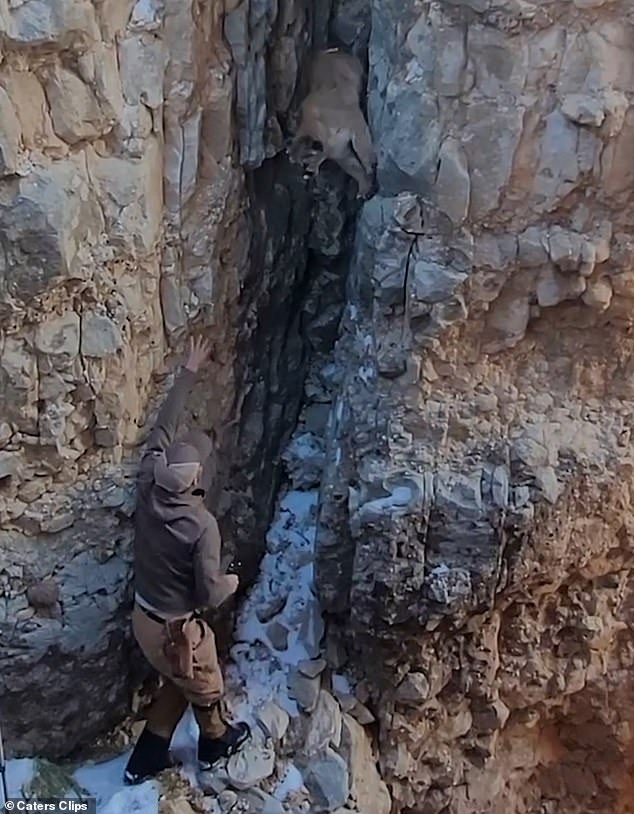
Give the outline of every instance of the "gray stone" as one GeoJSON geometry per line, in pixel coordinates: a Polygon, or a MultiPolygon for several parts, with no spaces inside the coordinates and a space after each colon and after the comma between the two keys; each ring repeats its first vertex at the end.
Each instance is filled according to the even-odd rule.
{"type": "Polygon", "coordinates": [[[288,684],[289,694],[292,699],[296,700],[300,708],[306,712],[311,712],[314,710],[318,700],[320,688],[320,681],[319,677],[309,678],[303,675],[298,671],[294,671],[289,674],[288,684]]]}
{"type": "Polygon", "coordinates": [[[440,210],[446,214],[454,224],[459,225],[467,218],[469,206],[471,185],[466,155],[456,139],[446,139],[441,145],[439,155],[439,168],[435,184],[436,202],[440,210]]]}
{"type": "Polygon", "coordinates": [[[100,358],[109,356],[120,350],[123,344],[123,339],[120,328],[108,316],[92,312],[82,314],[81,347],[81,353],[85,356],[100,358]]]}
{"type": "Polygon", "coordinates": [[[54,315],[52,318],[38,324],[35,337],[35,346],[41,353],[49,355],[66,355],[72,357],[78,356],[80,346],[80,317],[75,311],[66,311],[60,316],[54,315]]]}
{"type": "Polygon", "coordinates": [[[596,97],[583,94],[569,94],[562,100],[562,111],[567,118],[582,125],[590,125],[598,128],[603,122],[606,114],[603,105],[600,100],[596,97]]]}
{"type": "Polygon", "coordinates": [[[0,481],[17,473],[20,465],[21,457],[19,453],[10,451],[2,450],[0,453],[0,481]]]}
{"type": "Polygon", "coordinates": [[[288,713],[272,701],[268,701],[261,707],[257,710],[256,715],[258,721],[264,729],[268,737],[277,742],[281,741],[286,733],[290,722],[290,717],[288,713]]]}
{"type": "Polygon", "coordinates": [[[229,758],[226,770],[231,786],[239,790],[245,790],[251,788],[272,775],[275,765],[275,754],[273,750],[254,741],[250,741],[240,751],[229,758]]]}
{"type": "Polygon", "coordinates": [[[21,178],[10,194],[0,198],[0,240],[4,241],[7,248],[4,260],[0,260],[0,286],[4,285],[14,297],[24,302],[43,292],[56,278],[83,277],[79,249],[92,245],[103,228],[103,218],[91,195],[81,159],[58,160],[46,167],[33,166],[27,177],[21,178]]]}
{"type": "Polygon", "coordinates": [[[86,149],[88,170],[106,219],[110,241],[115,245],[133,252],[147,253],[153,249],[158,238],[163,211],[162,168],[161,152],[156,138],[152,137],[145,140],[141,158],[132,158],[116,155],[103,157],[90,149],[86,149]]]}
{"type": "Polygon", "coordinates": [[[324,812],[330,812],[346,804],[349,793],[349,773],[345,760],[328,748],[324,753],[311,759],[309,764],[302,771],[304,782],[311,795],[315,811],[324,812]]]}
{"type": "Polygon", "coordinates": [[[69,510],[67,511],[63,511],[43,520],[40,525],[41,531],[51,534],[56,534],[71,527],[75,521],[75,515],[73,511],[69,510]]]}
{"type": "Polygon", "coordinates": [[[548,466],[544,467],[537,467],[535,470],[535,480],[545,499],[550,503],[555,505],[563,490],[563,484],[559,482],[557,475],[553,467],[548,466]]]}
{"type": "Polygon", "coordinates": [[[357,704],[356,698],[350,692],[342,692],[334,688],[333,691],[343,712],[350,714],[357,704]]]}
{"type": "Polygon", "coordinates": [[[303,675],[309,678],[315,678],[321,674],[326,668],[327,664],[326,660],[322,658],[306,660],[301,661],[298,666],[299,672],[303,675]]]}
{"type": "Polygon", "coordinates": [[[565,117],[558,109],[546,116],[546,124],[540,147],[540,159],[533,187],[540,209],[554,209],[558,203],[575,189],[579,181],[580,173],[577,157],[578,128],[565,117]]]}
{"type": "Polygon", "coordinates": [[[548,238],[548,249],[550,257],[553,262],[562,272],[574,271],[578,271],[581,261],[581,257],[582,247],[584,242],[582,236],[576,233],[565,230],[555,226],[550,232],[548,238]]]}
{"type": "Polygon", "coordinates": [[[16,171],[18,164],[18,156],[20,137],[20,127],[16,110],[4,88],[0,87],[0,176],[12,174],[16,171]]]}
{"type": "Polygon", "coordinates": [[[560,273],[548,267],[540,275],[536,289],[537,302],[542,307],[554,306],[566,300],[576,299],[583,294],[587,286],[585,277],[560,273]]]}
{"type": "Polygon", "coordinates": [[[420,194],[428,193],[435,183],[442,128],[438,113],[436,97],[428,92],[420,80],[414,80],[411,84],[389,85],[380,123],[374,122],[375,130],[378,126],[383,135],[378,151],[377,178],[383,195],[395,195],[404,189],[420,194]]]}
{"type": "Polygon", "coordinates": [[[344,714],[342,725],[342,739],[340,752],[346,761],[349,768],[350,778],[350,796],[357,809],[368,814],[390,814],[392,803],[387,786],[381,779],[377,767],[377,760],[373,754],[370,739],[361,725],[349,716],[344,714]]]}
{"type": "Polygon", "coordinates": [[[544,266],[548,260],[548,255],[544,245],[546,241],[544,233],[537,227],[530,227],[518,235],[518,259],[521,265],[526,268],[538,268],[544,266]]]}
{"type": "Polygon", "coordinates": [[[238,802],[238,794],[234,791],[230,789],[225,789],[219,793],[217,798],[218,804],[222,812],[230,812],[238,802]]]}
{"type": "Polygon", "coordinates": [[[161,26],[164,9],[162,0],[138,0],[134,6],[129,24],[130,30],[156,30],[161,26]]]}
{"type": "Polygon", "coordinates": [[[342,720],[341,711],[337,702],[327,691],[321,690],[314,710],[311,715],[309,722],[303,749],[306,755],[310,756],[322,751],[330,745],[336,748],[340,745],[342,720]]]}
{"type": "MultiPolygon", "coordinates": [[[[434,68],[434,85],[440,96],[455,97],[460,95],[465,89],[465,74],[467,66],[467,55],[465,51],[465,38],[462,27],[442,26],[432,33],[433,43],[437,50],[437,59],[434,68]]],[[[417,48],[416,53],[418,60],[422,65],[426,65],[428,58],[424,51],[417,48]]],[[[425,18],[421,16],[420,23],[414,26],[407,40],[411,41],[414,31],[425,26],[425,18]]]]}
{"type": "Polygon", "coordinates": [[[321,646],[325,628],[319,605],[316,599],[310,596],[302,612],[302,618],[299,635],[299,641],[305,649],[309,658],[318,658],[320,654],[321,646]]]}
{"type": "Polygon", "coordinates": [[[289,631],[287,627],[280,622],[276,620],[267,625],[266,632],[268,638],[273,648],[278,651],[284,651],[288,649],[288,639],[289,631]]]}
{"type": "Polygon", "coordinates": [[[462,143],[467,156],[471,182],[470,217],[476,220],[485,216],[498,205],[502,191],[508,182],[513,166],[513,160],[523,126],[523,112],[515,108],[509,109],[500,107],[497,102],[475,102],[470,105],[462,143]]]}
{"type": "Polygon", "coordinates": [[[13,432],[11,425],[6,422],[0,422],[0,448],[2,448],[8,444],[11,439],[13,432]]]}
{"type": "Polygon", "coordinates": [[[283,610],[287,601],[287,597],[276,595],[264,600],[256,609],[256,615],[259,621],[264,624],[268,622],[283,610]]]}
{"type": "Polygon", "coordinates": [[[465,279],[465,275],[457,273],[451,269],[432,261],[418,260],[413,267],[412,284],[412,292],[415,298],[428,303],[435,303],[452,298],[456,289],[465,279]]]}
{"type": "Polygon", "coordinates": [[[94,9],[89,0],[30,0],[0,14],[0,32],[6,34],[9,40],[17,43],[31,46],[44,45],[52,45],[60,49],[74,45],[86,45],[99,40],[100,36],[94,9]]]}
{"type": "Polygon", "coordinates": [[[314,488],[320,484],[325,457],[324,445],[322,439],[312,433],[307,432],[295,436],[284,452],[282,458],[286,466],[293,488],[306,490],[314,488]]]}
{"type": "Polygon", "coordinates": [[[368,726],[376,721],[374,714],[362,703],[356,699],[350,710],[347,710],[352,718],[353,717],[361,726],[368,726]]]}
{"type": "Polygon", "coordinates": [[[424,673],[418,672],[409,673],[397,688],[395,695],[395,699],[406,706],[419,707],[428,699],[430,692],[430,686],[428,678],[424,673]]]}
{"type": "Polygon", "coordinates": [[[245,806],[242,810],[247,814],[285,814],[285,809],[281,802],[271,795],[258,788],[254,788],[239,796],[239,806],[245,806]]]}
{"type": "Polygon", "coordinates": [[[150,108],[159,108],[163,101],[163,79],[166,62],[165,46],[162,40],[149,33],[140,33],[125,38],[119,45],[119,56],[123,93],[126,101],[132,105],[143,104],[150,108]]]}
{"type": "Polygon", "coordinates": [[[50,105],[53,124],[56,134],[67,143],[72,145],[84,140],[97,138],[112,128],[113,122],[104,112],[91,88],[74,73],[66,68],[56,65],[48,71],[45,85],[47,98],[50,105]]]}
{"type": "Polygon", "coordinates": [[[598,279],[589,281],[586,289],[582,295],[583,302],[588,306],[599,311],[604,311],[610,306],[613,295],[613,291],[610,279],[606,277],[602,277],[598,279]]]}
{"type": "Polygon", "coordinates": [[[487,328],[492,337],[485,347],[486,352],[492,353],[505,348],[513,347],[525,336],[530,317],[530,298],[528,293],[516,292],[508,288],[493,302],[487,317],[487,328]]]}
{"type": "MultiPolygon", "coordinates": [[[[117,55],[117,50],[114,44],[100,43],[90,51],[85,53],[78,61],[78,68],[81,78],[92,88],[109,130],[115,125],[121,125],[125,115],[125,105],[122,92],[117,55]]],[[[140,120],[143,114],[137,110],[137,114],[140,120]]]]}

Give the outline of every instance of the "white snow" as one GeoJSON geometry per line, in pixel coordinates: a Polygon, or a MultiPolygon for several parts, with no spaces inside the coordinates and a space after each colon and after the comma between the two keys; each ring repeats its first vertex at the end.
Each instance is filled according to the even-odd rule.
{"type": "MultiPolygon", "coordinates": [[[[310,605],[316,602],[313,592],[313,565],[318,497],[318,490],[286,492],[280,499],[276,516],[267,535],[267,551],[262,561],[259,576],[244,602],[238,617],[230,663],[225,666],[228,700],[236,719],[247,720],[254,728],[257,710],[268,700],[274,701],[295,717],[298,713],[297,705],[288,697],[287,674],[311,653],[300,639],[300,631],[310,605]],[[286,626],[289,632],[287,650],[275,651],[265,631],[270,621],[259,622],[257,610],[281,598],[285,599],[284,607],[272,618],[286,626]]],[[[78,783],[98,799],[98,814],[129,814],[158,814],[159,783],[151,781],[135,787],[126,787],[121,780],[130,752],[111,760],[82,766],[74,773],[78,783]]],[[[189,709],[177,728],[172,743],[172,753],[182,764],[182,772],[192,783],[196,784],[196,752],[198,728],[192,713],[189,709]]],[[[23,785],[32,775],[32,760],[13,760],[8,763],[9,793],[19,797],[23,785]]],[[[281,801],[302,787],[302,775],[292,763],[288,763],[274,794],[281,801]]],[[[340,676],[342,689],[347,682],[340,676]]]]}
{"type": "Polygon", "coordinates": [[[33,775],[34,764],[33,759],[17,759],[8,761],[7,766],[6,774],[8,797],[22,797],[22,787],[31,780],[33,775]]]}
{"type": "Polygon", "coordinates": [[[310,655],[300,637],[300,630],[306,609],[313,596],[313,562],[318,494],[316,490],[287,492],[280,501],[277,514],[267,537],[267,551],[261,563],[259,576],[242,607],[237,621],[235,637],[236,641],[231,653],[234,664],[228,671],[228,680],[242,700],[235,712],[247,716],[268,700],[274,700],[294,716],[298,712],[295,702],[288,698],[287,679],[289,670],[310,655]],[[289,629],[288,648],[282,651],[274,650],[265,631],[269,622],[261,623],[257,615],[258,609],[277,597],[286,598],[285,606],[275,618],[289,629]]]}

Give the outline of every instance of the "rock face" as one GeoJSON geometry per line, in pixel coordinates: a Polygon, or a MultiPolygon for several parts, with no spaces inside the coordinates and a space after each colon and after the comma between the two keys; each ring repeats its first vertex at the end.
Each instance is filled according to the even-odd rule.
{"type": "MultiPolygon", "coordinates": [[[[317,580],[321,604],[343,633],[378,719],[382,770],[399,811],[425,813],[631,811],[634,588],[631,429],[634,395],[631,383],[634,180],[629,154],[634,143],[634,17],[629,2],[520,3],[468,0],[425,4],[377,0],[370,4],[368,111],[377,152],[379,192],[360,213],[338,360],[344,379],[330,419],[317,539],[317,580]]],[[[339,3],[337,25],[345,31],[346,4],[339,3]]],[[[350,20],[359,6],[349,3],[350,20]]]]}
{"type": "Polygon", "coordinates": [[[0,589],[0,715],[9,752],[55,756],[66,753],[123,715],[132,681],[127,616],[130,600],[130,547],[135,461],[157,405],[171,382],[166,377],[191,332],[204,331],[214,342],[216,361],[201,377],[186,418],[219,437],[212,501],[227,537],[236,545],[245,581],[255,573],[276,487],[275,462],[296,421],[306,356],[301,331],[302,293],[310,284],[309,195],[300,174],[284,159],[277,118],[288,111],[307,46],[308,19],[302,2],[233,3],[225,15],[222,3],[197,4],[190,0],[93,2],[89,0],[33,0],[0,5],[0,589]],[[58,594],[37,587],[55,580],[58,594]]]}
{"type": "MultiPolygon", "coordinates": [[[[223,3],[159,0],[0,0],[0,616],[0,716],[10,752],[62,755],[122,715],[133,679],[128,624],[134,462],[187,334],[203,329],[213,339],[217,359],[196,389],[186,419],[219,436],[211,501],[249,581],[256,572],[276,488],[276,465],[296,419],[303,390],[308,402],[304,429],[284,457],[297,488],[313,488],[322,477],[315,559],[317,596],[297,608],[271,594],[257,615],[282,664],[295,654],[275,616],[297,611],[304,648],[290,688],[314,717],[303,779],[322,811],[355,804],[362,812],[428,814],[632,812],[634,683],[631,459],[634,252],[634,13],[628,0],[552,0],[546,4],[505,0],[319,0],[245,0],[223,3]],[[312,42],[321,49],[336,39],[369,61],[367,113],[378,158],[378,193],[362,207],[348,269],[348,194],[336,169],[323,167],[311,194],[283,152],[301,94],[300,72],[312,42]],[[338,701],[323,695],[321,674],[346,665],[357,672],[354,695],[332,680],[338,701]],[[357,720],[377,729],[382,780],[357,720]],[[335,364],[326,355],[339,329],[344,291],[347,298],[335,364]],[[327,445],[320,441],[328,412],[327,445]]],[[[301,543],[291,573],[313,566],[301,543]]],[[[269,554],[285,543],[272,535],[269,554]]]]}

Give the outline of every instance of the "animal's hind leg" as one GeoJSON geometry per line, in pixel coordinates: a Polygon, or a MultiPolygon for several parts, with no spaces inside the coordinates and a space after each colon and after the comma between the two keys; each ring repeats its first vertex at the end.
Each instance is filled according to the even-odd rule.
{"type": "Polygon", "coordinates": [[[376,162],[376,154],[373,145],[369,128],[363,116],[359,114],[352,132],[352,146],[367,174],[373,175],[376,162]]]}
{"type": "Polygon", "coordinates": [[[373,172],[367,173],[357,156],[350,145],[343,153],[335,159],[338,165],[350,176],[358,183],[358,194],[363,197],[367,196],[372,188],[373,172]]]}

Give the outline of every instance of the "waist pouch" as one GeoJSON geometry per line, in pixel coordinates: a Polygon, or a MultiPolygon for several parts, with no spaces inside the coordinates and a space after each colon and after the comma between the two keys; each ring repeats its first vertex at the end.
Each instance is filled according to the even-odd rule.
{"type": "Polygon", "coordinates": [[[193,666],[193,659],[194,643],[197,638],[197,625],[191,624],[191,617],[165,621],[164,635],[165,633],[164,653],[169,663],[174,678],[181,678],[190,679],[194,677],[193,666]]]}

